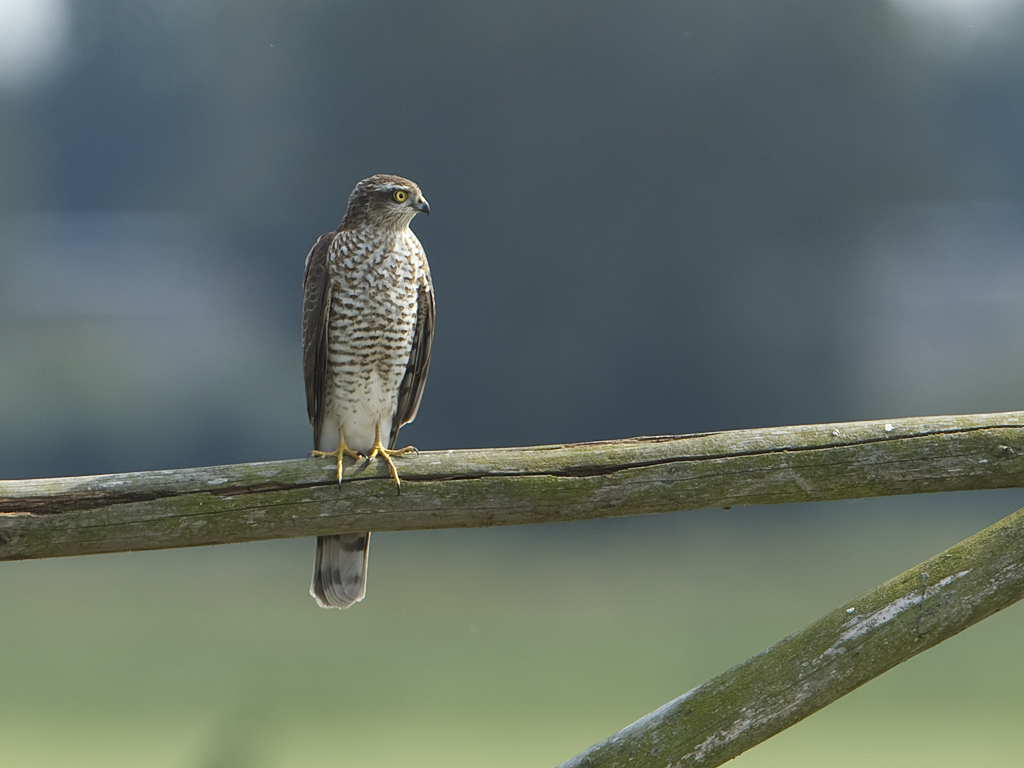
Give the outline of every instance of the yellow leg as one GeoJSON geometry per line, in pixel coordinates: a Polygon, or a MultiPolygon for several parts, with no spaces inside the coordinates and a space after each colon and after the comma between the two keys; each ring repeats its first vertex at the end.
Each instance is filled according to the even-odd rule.
{"type": "Polygon", "coordinates": [[[343,460],[344,456],[349,456],[357,460],[362,457],[362,454],[352,450],[347,445],[344,439],[344,435],[340,431],[339,436],[339,448],[335,451],[327,452],[316,450],[311,451],[313,456],[324,457],[333,457],[337,459],[337,479],[340,484],[343,478],[343,460]]]}
{"type": "Polygon", "coordinates": [[[388,466],[395,483],[400,493],[401,482],[394,463],[391,457],[405,454],[417,450],[411,446],[400,449],[391,450],[384,447],[381,440],[379,423],[376,430],[376,438],[372,449],[366,460],[369,461],[379,455],[384,459],[388,466]]]}

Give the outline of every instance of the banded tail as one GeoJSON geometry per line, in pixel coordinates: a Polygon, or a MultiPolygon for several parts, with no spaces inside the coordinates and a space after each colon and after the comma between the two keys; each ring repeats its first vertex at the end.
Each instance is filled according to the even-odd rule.
{"type": "Polygon", "coordinates": [[[370,532],[365,533],[322,536],[317,537],[315,561],[310,593],[322,608],[345,608],[363,599],[365,595],[370,532]]]}

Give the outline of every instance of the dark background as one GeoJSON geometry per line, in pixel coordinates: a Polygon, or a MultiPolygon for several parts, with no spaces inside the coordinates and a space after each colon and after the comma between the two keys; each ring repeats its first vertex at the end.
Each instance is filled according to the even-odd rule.
{"type": "MultiPolygon", "coordinates": [[[[5,394],[1,459],[5,477],[100,472],[293,457],[308,450],[297,336],[302,260],[317,235],[336,226],[354,182],[377,171],[403,174],[421,183],[434,212],[414,225],[431,259],[440,307],[435,356],[422,415],[406,437],[424,448],[529,444],[769,425],[1019,407],[1013,398],[988,399],[983,375],[970,395],[929,400],[885,376],[867,393],[855,382],[883,367],[871,353],[915,354],[894,337],[944,296],[912,297],[933,283],[991,271],[992,249],[978,237],[1019,240],[1017,201],[1024,189],[1022,15],[1014,5],[989,25],[903,13],[884,2],[459,3],[81,2],[68,6],[63,45],[46,73],[4,94],[2,200],[8,214],[1,277],[4,347],[31,347],[0,375],[5,394]],[[960,263],[944,262],[922,242],[954,214],[962,218],[960,263]],[[913,262],[897,284],[876,263],[913,262]],[[102,377],[81,371],[105,356],[102,377]],[[867,328],[880,314],[895,322],[867,328]]],[[[948,338],[934,366],[957,370],[959,347],[948,338]]],[[[1012,336],[995,356],[1020,357],[1012,336]]],[[[926,368],[909,372],[922,379],[946,373],[926,368]]]]}
{"type": "MultiPolygon", "coordinates": [[[[299,318],[303,258],[318,235],[337,226],[354,183],[375,172],[397,173],[419,182],[433,211],[413,224],[430,258],[439,308],[434,357],[420,416],[401,437],[423,449],[536,444],[762,426],[1020,408],[1024,366],[1024,9],[1016,2],[724,0],[693,2],[364,2],[39,0],[37,28],[0,3],[9,31],[24,23],[24,59],[0,58],[0,478],[41,477],[295,458],[312,447],[302,387],[299,318]]],[[[592,566],[599,580],[608,536],[634,537],[637,575],[657,580],[665,563],[647,552],[653,540],[706,541],[701,557],[732,551],[739,569],[760,551],[785,559],[813,552],[839,590],[806,601],[753,565],[748,575],[801,613],[767,626],[752,619],[728,634],[751,642],[563,743],[538,759],[550,765],[857,594],[1019,506],[1019,494],[958,497],[938,516],[920,500],[762,510],[757,520],[738,510],[706,530],[678,519],[451,535],[453,581],[476,582],[491,550],[515,562],[520,547],[550,547],[553,581],[592,566]],[[559,571],[559,543],[573,540],[575,565],[559,571]],[[829,546],[851,558],[849,571],[828,566],[829,546]],[[843,551],[841,531],[865,549],[843,551]]],[[[77,646],[103,586],[160,572],[168,590],[187,568],[227,577],[232,548],[9,565],[8,621],[23,627],[25,646],[38,647],[36,606],[80,586],[60,634],[77,646]]],[[[280,611],[305,611],[305,541],[247,548],[262,570],[294,562],[297,576],[282,576],[280,611]]],[[[696,593],[678,606],[684,622],[723,626],[697,612],[703,593],[730,603],[740,596],[711,575],[703,586],[689,577],[696,593]]],[[[199,587],[175,598],[182,628],[198,610],[221,616],[228,593],[199,587]]],[[[393,610],[371,582],[369,600],[351,611],[301,621],[386,623],[393,610]]],[[[438,534],[408,534],[397,545],[409,564],[435,550],[438,534]]],[[[117,727],[118,717],[82,696],[75,713],[92,712],[83,733],[117,727]]],[[[373,576],[401,593],[423,574],[379,564],[373,576]]],[[[117,599],[109,608],[112,643],[138,611],[117,599]]],[[[249,632],[232,620],[218,636],[243,654],[249,632]]],[[[178,747],[203,728],[183,721],[163,737],[178,747]]],[[[965,738],[1010,752],[1006,738],[987,738],[980,723],[965,738]]],[[[476,626],[456,604],[437,626],[476,626]]],[[[481,588],[472,599],[501,613],[505,598],[481,588]]],[[[587,696],[602,713],[623,695],[587,696]]],[[[959,764],[956,752],[937,748],[936,764],[959,764]]],[[[474,676],[455,659],[449,671],[458,682],[474,676]]],[[[500,669],[505,651],[495,646],[485,666],[500,669]]],[[[42,765],[34,746],[11,758],[42,765]]],[[[281,746],[277,765],[306,758],[281,746]]],[[[125,672],[114,657],[107,671],[119,680],[125,672]]],[[[174,720],[163,712],[138,728],[174,720]]],[[[796,749],[821,764],[805,740],[796,749]]],[[[370,750],[371,764],[396,763],[370,750]]],[[[400,632],[423,632],[420,618],[400,632]]]]}

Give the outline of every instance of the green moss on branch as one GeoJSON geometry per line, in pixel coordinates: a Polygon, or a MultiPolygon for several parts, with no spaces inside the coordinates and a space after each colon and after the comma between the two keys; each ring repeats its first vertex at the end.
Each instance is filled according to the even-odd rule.
{"type": "Polygon", "coordinates": [[[673,701],[563,764],[560,768],[708,768],[718,766],[822,708],[871,679],[1024,597],[1024,513],[1023,509],[836,610],[796,634],[673,701]]]}
{"type": "Polygon", "coordinates": [[[557,446],[428,452],[401,457],[402,492],[399,496],[380,463],[347,467],[345,483],[338,487],[330,460],[311,459],[86,477],[0,481],[0,560],[190,546],[331,533],[543,523],[712,507],[799,502],[927,492],[1012,487],[1024,485],[1024,412],[936,417],[771,428],[557,446]]]}

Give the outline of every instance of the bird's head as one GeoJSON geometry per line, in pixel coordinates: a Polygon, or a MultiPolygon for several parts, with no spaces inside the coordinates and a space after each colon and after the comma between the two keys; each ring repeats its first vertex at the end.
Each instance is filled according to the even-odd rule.
{"type": "Polygon", "coordinates": [[[418,186],[410,180],[397,176],[385,174],[377,174],[359,182],[350,196],[345,216],[340,228],[347,229],[369,226],[398,230],[406,228],[417,213],[429,213],[429,205],[418,186]]]}

